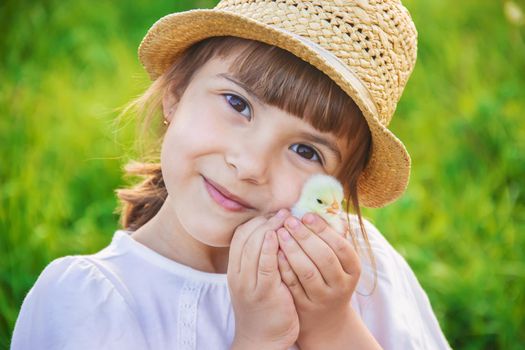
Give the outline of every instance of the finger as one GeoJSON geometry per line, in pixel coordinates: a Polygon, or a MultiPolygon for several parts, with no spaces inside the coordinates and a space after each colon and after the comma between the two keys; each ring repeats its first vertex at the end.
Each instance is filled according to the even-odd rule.
{"type": "Polygon", "coordinates": [[[312,231],[317,232],[317,236],[327,244],[336,255],[343,269],[347,274],[354,275],[360,273],[360,262],[359,257],[350,240],[343,237],[331,229],[321,217],[309,213],[302,219],[307,222],[307,226],[311,227],[312,231]],[[312,216],[308,218],[311,214],[312,216]]]}
{"type": "Polygon", "coordinates": [[[255,289],[265,290],[269,289],[273,286],[280,282],[280,278],[278,270],[277,252],[279,248],[275,230],[268,230],[265,234],[263,244],[260,255],[256,285],[255,289]]]}
{"type": "Polygon", "coordinates": [[[325,289],[326,285],[319,271],[315,265],[285,228],[280,228],[277,232],[278,234],[280,246],[284,253],[291,267],[297,276],[304,289],[307,296],[311,300],[321,293],[325,289]]]}
{"type": "Polygon", "coordinates": [[[239,274],[241,267],[241,257],[244,246],[246,241],[257,227],[259,227],[267,221],[264,217],[258,216],[237,227],[231,240],[230,245],[228,268],[228,273],[234,272],[239,274]]]}
{"type": "Polygon", "coordinates": [[[276,230],[283,225],[284,220],[289,214],[288,210],[283,209],[260,226],[254,230],[244,245],[241,255],[240,270],[241,279],[245,280],[251,287],[255,288],[257,273],[262,245],[264,238],[264,234],[269,230],[276,230]]]}
{"type": "Polygon", "coordinates": [[[303,216],[302,221],[310,230],[317,234],[325,230],[327,230],[326,229],[328,225],[326,221],[318,215],[313,213],[308,213],[303,216]]]}
{"type": "Polygon", "coordinates": [[[330,286],[337,285],[345,275],[342,267],[336,255],[331,248],[308,227],[294,217],[289,217],[285,222],[285,226],[302,249],[315,265],[319,271],[326,284],[330,286]]]}
{"type": "Polygon", "coordinates": [[[282,281],[284,282],[292,294],[295,300],[302,300],[307,298],[306,294],[297,276],[294,271],[293,271],[282,250],[278,250],[278,266],[282,281]]]}
{"type": "Polygon", "coordinates": [[[325,219],[318,215],[311,212],[304,215],[301,221],[316,234],[321,232],[325,230],[327,226],[334,230],[338,234],[345,238],[349,238],[349,222],[347,216],[348,214],[342,213],[336,217],[340,222],[340,230],[336,229],[329,225],[325,219]]]}

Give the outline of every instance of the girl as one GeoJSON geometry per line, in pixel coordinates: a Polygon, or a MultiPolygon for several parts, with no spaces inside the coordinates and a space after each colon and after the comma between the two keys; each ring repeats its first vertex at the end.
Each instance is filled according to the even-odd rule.
{"type": "Polygon", "coordinates": [[[359,206],[381,207],[395,200],[406,190],[411,161],[402,143],[386,128],[415,63],[416,32],[408,11],[397,1],[368,1],[223,0],[212,10],[196,10],[166,16],[153,25],[139,47],[139,56],[154,83],[133,105],[143,112],[148,123],[164,120],[159,162],[130,164],[127,172],[146,177],[136,187],[117,191],[122,203],[122,229],[116,232],[110,245],[94,255],[61,257],[46,267],[23,303],[12,340],[12,349],[227,349],[285,349],[293,346],[305,349],[434,349],[449,348],[426,296],[405,261],[370,223],[362,219],[359,206]],[[306,179],[317,172],[335,175],[344,185],[347,201],[356,214],[349,216],[350,241],[337,234],[320,217],[310,213],[297,221],[287,210],[294,204],[306,179]]]}

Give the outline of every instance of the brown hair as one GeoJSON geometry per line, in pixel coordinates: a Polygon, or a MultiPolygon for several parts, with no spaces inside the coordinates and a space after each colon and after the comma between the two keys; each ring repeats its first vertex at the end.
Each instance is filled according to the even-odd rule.
{"type": "MultiPolygon", "coordinates": [[[[160,125],[162,117],[162,97],[166,91],[180,98],[197,70],[213,57],[226,57],[234,51],[239,53],[235,58],[230,68],[232,74],[251,89],[266,103],[279,108],[309,122],[317,129],[324,132],[332,132],[337,136],[347,140],[348,155],[335,175],[344,185],[346,197],[345,209],[355,212],[373,264],[375,264],[363,222],[360,209],[357,188],[358,179],[366,165],[369,157],[371,144],[371,135],[366,121],[352,99],[321,71],[285,50],[265,43],[234,37],[227,36],[209,38],[192,45],[175,61],[167,71],[156,80],[144,94],[130,104],[124,112],[131,108],[137,109],[139,113],[145,115],[142,133],[148,129],[154,119],[160,125]]],[[[162,176],[159,161],[148,163],[131,162],[125,169],[128,174],[144,177],[143,181],[132,188],[118,189],[117,194],[121,202],[121,224],[126,230],[136,230],[152,218],[159,210],[167,195],[162,176]]],[[[354,246],[358,248],[356,236],[349,227],[354,246]]]]}

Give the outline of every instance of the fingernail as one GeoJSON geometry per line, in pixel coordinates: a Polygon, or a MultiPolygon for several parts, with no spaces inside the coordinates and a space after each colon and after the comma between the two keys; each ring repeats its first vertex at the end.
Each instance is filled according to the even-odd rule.
{"type": "Polygon", "coordinates": [[[291,228],[297,228],[299,224],[299,223],[296,218],[290,217],[292,218],[287,219],[286,224],[288,226],[291,228]]]}
{"type": "Polygon", "coordinates": [[[303,219],[306,224],[313,224],[315,221],[315,216],[312,214],[309,213],[305,215],[303,219]]]}
{"type": "Polygon", "coordinates": [[[276,215],[278,218],[282,218],[286,217],[287,214],[287,210],[285,209],[280,209],[276,215]]]}
{"type": "Polygon", "coordinates": [[[283,241],[288,241],[290,239],[290,235],[287,230],[283,229],[280,229],[278,232],[279,235],[283,241]]]}

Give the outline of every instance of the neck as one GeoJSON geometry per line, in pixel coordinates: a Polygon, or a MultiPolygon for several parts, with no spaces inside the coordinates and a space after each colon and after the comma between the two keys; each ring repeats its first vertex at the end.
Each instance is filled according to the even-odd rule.
{"type": "Polygon", "coordinates": [[[201,271],[215,273],[227,273],[229,247],[215,247],[209,246],[193,238],[182,226],[178,218],[174,214],[170,204],[170,197],[168,196],[158,213],[148,222],[132,233],[132,238],[163,256],[168,258],[177,262],[201,271]]]}

